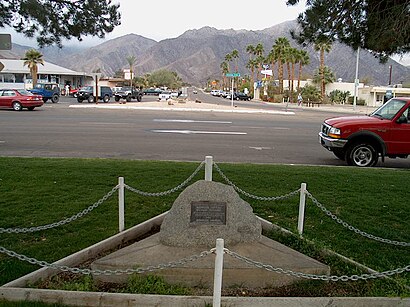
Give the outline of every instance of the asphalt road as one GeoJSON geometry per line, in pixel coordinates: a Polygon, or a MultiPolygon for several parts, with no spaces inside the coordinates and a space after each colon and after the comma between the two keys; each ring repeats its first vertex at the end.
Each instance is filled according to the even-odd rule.
{"type": "MultiPolygon", "coordinates": [[[[125,110],[84,109],[69,108],[69,104],[77,104],[76,99],[63,97],[59,103],[55,104],[48,103],[32,112],[24,110],[20,112],[8,110],[0,110],[0,156],[49,157],[86,157],[155,160],[200,161],[207,155],[212,155],[216,162],[283,163],[290,164],[335,165],[346,165],[319,145],[317,135],[321,124],[324,119],[338,114],[316,111],[312,109],[294,109],[295,115],[290,115],[184,112],[125,110]]],[[[379,163],[378,167],[410,168],[410,159],[387,159],[385,163],[379,163]]],[[[200,93],[194,97],[210,103],[231,103],[221,98],[200,93]]],[[[256,106],[257,102],[235,102],[235,104],[256,106]]],[[[153,100],[157,97],[144,96],[143,101],[153,100]]],[[[261,103],[261,108],[276,108],[261,103]]]]}

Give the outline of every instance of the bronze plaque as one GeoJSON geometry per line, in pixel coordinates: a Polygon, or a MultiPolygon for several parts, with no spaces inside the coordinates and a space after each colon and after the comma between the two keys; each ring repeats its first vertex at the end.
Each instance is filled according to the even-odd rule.
{"type": "Polygon", "coordinates": [[[190,221],[192,224],[211,225],[226,225],[226,202],[198,201],[193,201],[195,202],[191,202],[191,216],[190,221]]]}

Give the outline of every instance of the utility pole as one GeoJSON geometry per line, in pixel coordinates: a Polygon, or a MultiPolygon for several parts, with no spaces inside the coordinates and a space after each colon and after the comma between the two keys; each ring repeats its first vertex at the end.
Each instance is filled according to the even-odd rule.
{"type": "Polygon", "coordinates": [[[359,82],[358,75],[359,57],[360,47],[358,47],[357,50],[356,68],[355,77],[354,97],[353,105],[353,109],[356,110],[357,99],[358,93],[358,88],[359,82]]]}

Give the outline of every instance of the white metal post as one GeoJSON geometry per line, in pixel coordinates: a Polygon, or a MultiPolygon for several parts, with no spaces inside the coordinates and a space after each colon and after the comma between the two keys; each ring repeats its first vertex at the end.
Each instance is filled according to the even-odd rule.
{"type": "Polygon", "coordinates": [[[298,231],[299,235],[302,235],[303,233],[304,221],[305,210],[306,196],[306,183],[301,183],[300,196],[299,210],[298,225],[298,231]]]}
{"type": "Polygon", "coordinates": [[[358,47],[357,50],[356,66],[355,77],[354,97],[353,105],[353,109],[356,110],[357,101],[358,95],[358,88],[359,82],[358,75],[359,59],[360,47],[358,47]]]}
{"type": "Polygon", "coordinates": [[[206,156],[205,159],[205,180],[208,181],[212,181],[213,162],[213,157],[211,156],[206,156]]]}
{"type": "Polygon", "coordinates": [[[124,231],[125,227],[124,208],[124,177],[119,177],[119,182],[118,180],[119,186],[118,194],[119,196],[119,232],[120,232],[124,231]]]}
{"type": "Polygon", "coordinates": [[[215,263],[214,280],[213,301],[213,307],[220,307],[221,305],[221,301],[222,279],[223,262],[224,246],[224,240],[220,238],[219,237],[216,241],[216,252],[215,263]]]}
{"type": "Polygon", "coordinates": [[[233,109],[234,105],[234,101],[233,103],[234,99],[234,79],[232,76],[231,89],[231,106],[233,109]]]}

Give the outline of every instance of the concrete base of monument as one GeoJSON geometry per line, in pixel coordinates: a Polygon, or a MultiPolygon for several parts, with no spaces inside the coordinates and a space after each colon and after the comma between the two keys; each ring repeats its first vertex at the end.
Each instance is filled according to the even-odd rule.
{"type": "MultiPolygon", "coordinates": [[[[167,246],[160,243],[158,233],[95,261],[91,265],[92,269],[113,269],[144,268],[177,261],[210,250],[208,247],[183,247],[167,246]]],[[[291,271],[315,274],[329,274],[329,267],[315,260],[266,237],[262,236],[259,241],[248,243],[239,243],[232,246],[224,246],[229,250],[254,261],[291,271]]],[[[268,271],[248,264],[229,255],[224,254],[223,287],[240,286],[253,288],[271,286],[275,287],[290,284],[301,279],[294,277],[268,271]]],[[[211,254],[202,258],[189,262],[177,267],[158,270],[148,273],[163,276],[166,281],[172,284],[182,284],[188,286],[198,286],[212,288],[215,263],[215,254],[211,254]]],[[[105,282],[124,283],[130,275],[117,275],[113,276],[95,275],[95,280],[105,282]]]]}

